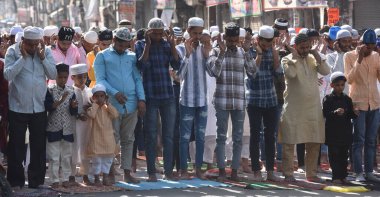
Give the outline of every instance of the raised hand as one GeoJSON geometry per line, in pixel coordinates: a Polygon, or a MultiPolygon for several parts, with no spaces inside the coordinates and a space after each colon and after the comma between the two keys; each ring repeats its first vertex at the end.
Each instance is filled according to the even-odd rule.
{"type": "Polygon", "coordinates": [[[252,35],[250,33],[246,33],[245,38],[243,42],[242,47],[246,53],[247,52],[250,50],[252,39],[252,35]]]}
{"type": "Polygon", "coordinates": [[[37,53],[41,61],[45,59],[45,48],[44,41],[41,39],[39,44],[37,48],[37,53]]]}
{"type": "Polygon", "coordinates": [[[263,52],[261,48],[258,43],[258,38],[254,39],[252,39],[252,46],[256,51],[257,53],[261,54],[263,52]]]}
{"type": "Polygon", "coordinates": [[[221,35],[220,33],[217,37],[217,41],[219,48],[221,52],[225,52],[226,50],[226,45],[224,40],[222,40],[221,35]]]}
{"type": "Polygon", "coordinates": [[[171,26],[169,28],[169,32],[170,32],[168,35],[166,31],[164,31],[164,36],[168,37],[167,38],[168,43],[169,42],[171,46],[175,46],[175,42],[176,38],[174,34],[174,32],[171,26]]]}
{"type": "Polygon", "coordinates": [[[191,39],[187,39],[184,44],[185,44],[186,53],[186,57],[189,57],[191,53],[192,53],[194,49],[193,44],[193,38],[189,38],[191,39]]]}
{"type": "Polygon", "coordinates": [[[19,47],[20,47],[20,51],[22,55],[24,58],[27,57],[27,53],[25,47],[24,41],[21,41],[19,47]]]}
{"type": "Polygon", "coordinates": [[[339,42],[337,41],[335,41],[333,46],[334,50],[338,52],[339,53],[343,52],[342,51],[339,46],[339,42]]]}
{"type": "Polygon", "coordinates": [[[150,46],[151,44],[151,35],[153,31],[154,30],[150,29],[145,33],[145,44],[146,46],[150,46]]]}

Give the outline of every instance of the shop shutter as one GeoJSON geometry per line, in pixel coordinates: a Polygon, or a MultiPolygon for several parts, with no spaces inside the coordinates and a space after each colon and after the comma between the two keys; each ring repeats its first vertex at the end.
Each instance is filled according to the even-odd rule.
{"type": "Polygon", "coordinates": [[[355,2],[354,0],[353,12],[354,18],[353,23],[354,21],[354,28],[358,29],[369,28],[375,29],[376,28],[380,27],[380,0],[356,0],[355,2]]]}

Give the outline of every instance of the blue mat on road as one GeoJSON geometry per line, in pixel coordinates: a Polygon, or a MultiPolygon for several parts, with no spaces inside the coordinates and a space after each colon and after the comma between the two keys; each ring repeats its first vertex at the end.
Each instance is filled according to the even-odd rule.
{"type": "Polygon", "coordinates": [[[124,189],[131,190],[152,190],[163,189],[184,188],[190,188],[211,187],[230,187],[231,185],[226,184],[213,181],[196,179],[188,180],[172,181],[159,179],[158,182],[150,182],[142,181],[141,183],[137,184],[130,184],[123,182],[117,182],[114,186],[120,187],[124,189]]]}

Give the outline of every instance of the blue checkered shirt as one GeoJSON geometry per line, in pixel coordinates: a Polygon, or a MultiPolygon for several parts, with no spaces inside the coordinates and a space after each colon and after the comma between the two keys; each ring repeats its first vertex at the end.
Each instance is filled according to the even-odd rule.
{"type": "MultiPolygon", "coordinates": [[[[258,66],[258,71],[255,77],[249,76],[246,77],[246,97],[249,102],[247,103],[257,107],[266,108],[274,107],[278,105],[277,97],[275,88],[274,83],[274,72],[273,66],[274,62],[273,57],[272,50],[268,50],[263,52],[260,66],[258,66]]],[[[251,54],[253,53],[251,50],[251,54]]]]}
{"type": "MultiPolygon", "coordinates": [[[[173,89],[172,82],[169,71],[169,66],[171,66],[176,70],[178,69],[180,62],[175,60],[172,54],[171,49],[170,43],[162,39],[157,45],[152,43],[149,52],[149,57],[147,62],[138,61],[138,67],[142,73],[143,78],[143,82],[146,99],[161,99],[174,98],[174,94],[173,89]]],[[[135,45],[135,51],[137,59],[141,57],[143,53],[145,45],[145,41],[138,41],[135,45]]]]}

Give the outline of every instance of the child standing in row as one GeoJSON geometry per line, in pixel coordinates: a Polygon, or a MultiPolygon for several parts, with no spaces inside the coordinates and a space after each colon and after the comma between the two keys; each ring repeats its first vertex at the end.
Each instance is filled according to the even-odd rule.
{"type": "Polygon", "coordinates": [[[92,171],[94,174],[96,187],[101,185],[99,177],[100,173],[104,174],[103,175],[103,185],[108,186],[112,185],[108,177],[111,165],[117,149],[115,140],[113,127],[112,120],[118,117],[118,113],[115,107],[114,107],[108,102],[108,98],[106,94],[106,88],[100,84],[96,84],[92,90],[93,95],[92,97],[93,105],[88,109],[87,113],[90,119],[92,119],[91,130],[87,146],[87,156],[92,159],[92,171]]]}
{"type": "Polygon", "coordinates": [[[91,90],[85,84],[87,80],[87,75],[88,69],[86,64],[78,64],[70,66],[70,70],[71,78],[75,84],[73,86],[76,97],[78,104],[78,113],[77,118],[75,124],[76,129],[74,135],[75,142],[73,146],[72,163],[72,172],[69,180],[72,184],[76,184],[75,180],[76,170],[76,165],[80,163],[80,168],[79,172],[83,177],[83,183],[87,185],[91,184],[88,177],[89,171],[90,160],[86,155],[86,147],[91,127],[91,122],[88,118],[86,111],[90,105],[90,99],[92,95],[91,90]]]}
{"type": "Polygon", "coordinates": [[[325,124],[326,138],[326,145],[328,145],[328,151],[329,159],[332,170],[332,182],[338,184],[343,184],[348,183],[346,179],[347,175],[348,158],[353,138],[352,130],[353,131],[351,119],[356,118],[353,107],[352,99],[343,92],[345,87],[346,79],[342,72],[333,72],[330,79],[333,92],[325,97],[323,101],[323,113],[326,120],[325,124]]]}
{"type": "Polygon", "coordinates": [[[75,119],[74,115],[76,115],[78,110],[78,104],[75,99],[76,98],[73,87],[66,85],[69,74],[69,66],[62,63],[56,66],[57,74],[56,83],[49,86],[46,94],[45,107],[48,112],[47,135],[47,155],[49,159],[49,173],[53,182],[51,186],[56,189],[59,185],[59,168],[62,167],[62,172],[63,180],[62,185],[65,187],[69,187],[69,177],[71,173],[71,165],[72,145],[74,141],[74,137],[73,133],[75,129],[75,119]]]}

